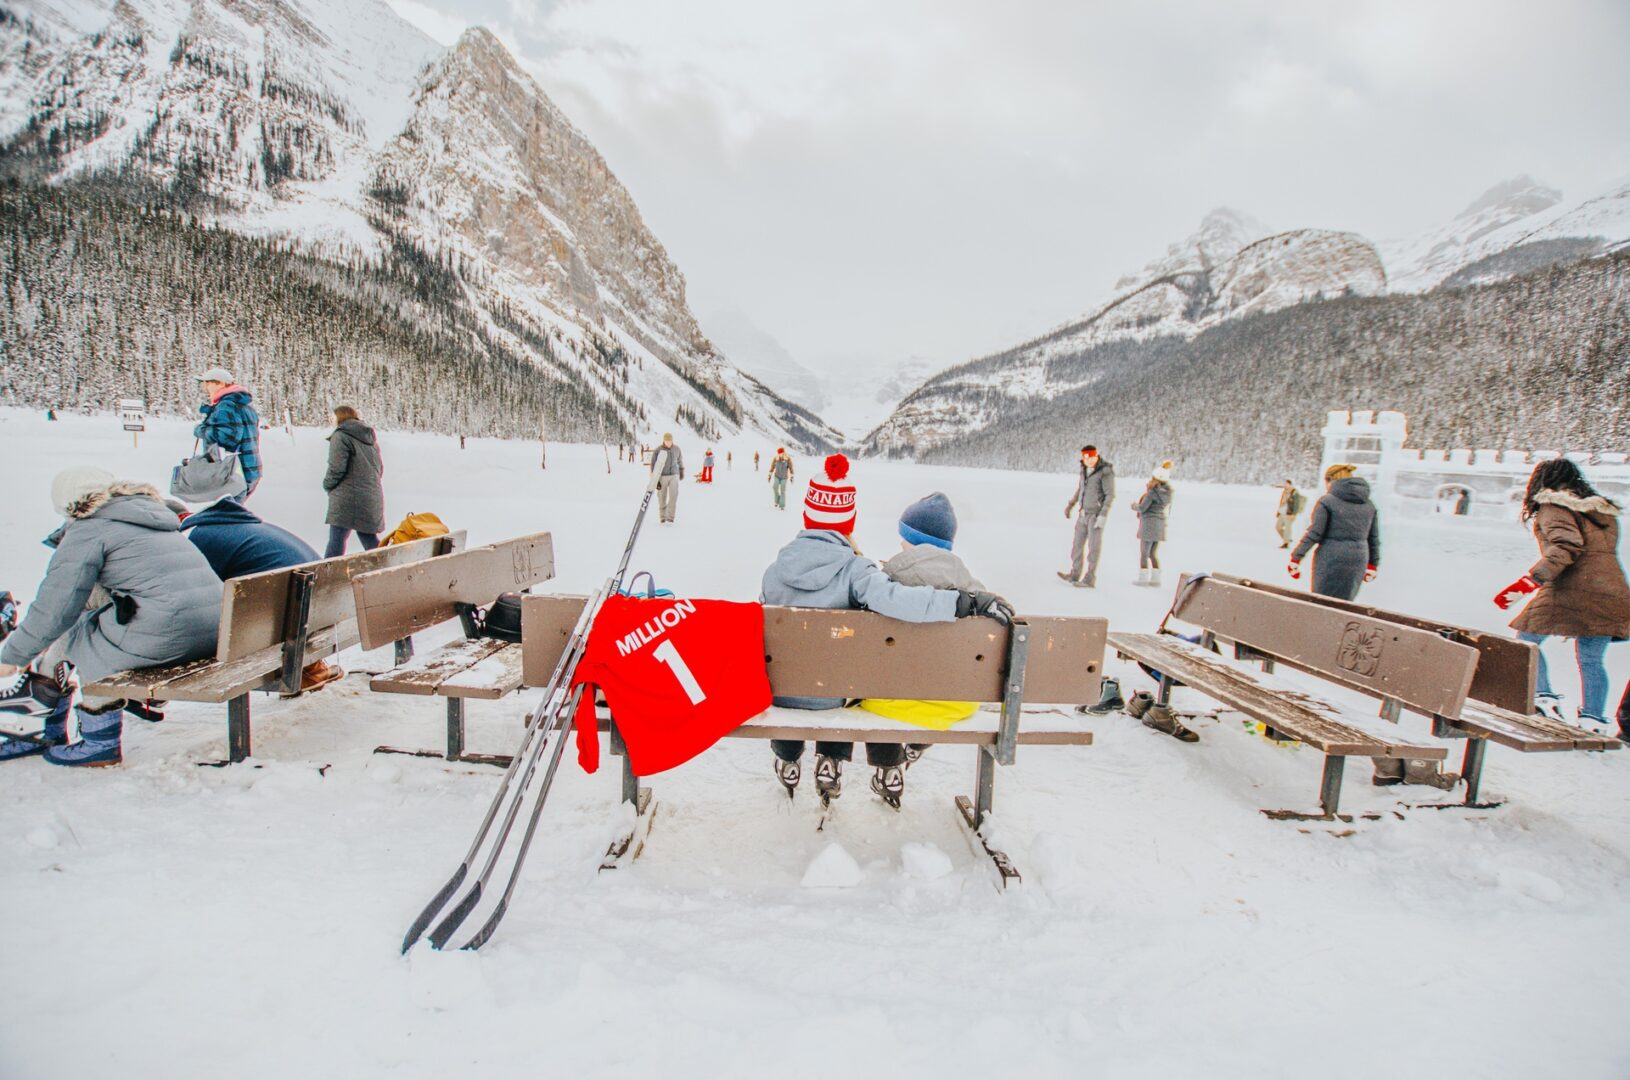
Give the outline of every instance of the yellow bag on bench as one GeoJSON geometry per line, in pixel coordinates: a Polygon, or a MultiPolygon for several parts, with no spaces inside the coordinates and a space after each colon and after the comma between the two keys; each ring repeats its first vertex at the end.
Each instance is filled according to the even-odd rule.
{"type": "Polygon", "coordinates": [[[861,699],[857,707],[871,713],[929,729],[943,731],[972,716],[978,711],[978,704],[973,702],[895,699],[861,699]]]}
{"type": "Polygon", "coordinates": [[[434,512],[409,513],[392,533],[381,541],[381,546],[406,543],[415,540],[448,534],[450,531],[434,512]]]}

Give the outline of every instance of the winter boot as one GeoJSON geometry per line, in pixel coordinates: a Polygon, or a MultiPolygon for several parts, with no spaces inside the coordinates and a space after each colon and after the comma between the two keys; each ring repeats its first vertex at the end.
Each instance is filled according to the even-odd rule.
{"type": "Polygon", "coordinates": [[[1153,695],[1146,691],[1137,691],[1128,701],[1124,710],[1129,716],[1141,720],[1148,710],[1155,703],[1153,695]]]}
{"type": "Polygon", "coordinates": [[[1403,780],[1404,784],[1431,786],[1445,791],[1452,790],[1460,780],[1459,774],[1443,771],[1439,762],[1425,759],[1405,759],[1403,780]]]}
{"type": "Polygon", "coordinates": [[[281,693],[280,697],[284,699],[293,698],[321,688],[344,677],[346,672],[337,664],[331,664],[325,661],[317,661],[308,665],[302,670],[300,687],[295,694],[281,693]]]}
{"type": "Polygon", "coordinates": [[[1374,772],[1371,783],[1375,786],[1391,786],[1404,783],[1405,767],[1403,759],[1385,758],[1372,759],[1374,772]]]}
{"type": "Polygon", "coordinates": [[[57,765],[95,767],[117,765],[122,761],[121,744],[124,701],[120,700],[95,712],[91,712],[82,707],[77,710],[81,739],[75,743],[46,749],[45,756],[46,761],[57,765]]]}
{"type": "Polygon", "coordinates": [[[1072,585],[1077,584],[1077,580],[1074,575],[1066,571],[1060,571],[1056,573],[1059,578],[1072,585]]]}
{"type": "Polygon", "coordinates": [[[777,777],[784,787],[789,799],[794,797],[796,788],[801,778],[801,769],[799,760],[788,761],[776,756],[774,760],[774,766],[777,777]]]}
{"type": "Polygon", "coordinates": [[[19,719],[42,719],[45,725],[39,735],[31,738],[6,738],[0,741],[0,761],[42,753],[49,747],[62,745],[67,741],[66,722],[72,699],[71,691],[65,693],[55,681],[31,672],[22,672],[14,686],[0,694],[0,717],[12,722],[19,719]]]}
{"type": "Polygon", "coordinates": [[[904,784],[903,769],[898,766],[877,766],[871,781],[871,789],[895,810],[900,810],[904,784]]]}
{"type": "Polygon", "coordinates": [[[841,795],[841,783],[842,763],[837,758],[825,755],[816,755],[816,780],[817,792],[824,804],[841,795]]]}
{"type": "Polygon", "coordinates": [[[1199,735],[1182,724],[1174,710],[1167,705],[1153,704],[1146,711],[1142,719],[1143,725],[1172,736],[1182,741],[1191,743],[1199,741],[1199,735]]]}
{"type": "Polygon", "coordinates": [[[930,744],[906,744],[903,750],[903,768],[909,770],[921,757],[930,744]]]}
{"type": "Polygon", "coordinates": [[[1147,586],[1149,583],[1149,570],[1146,568],[1139,568],[1137,580],[1133,583],[1138,586],[1147,586]]]}
{"type": "Polygon", "coordinates": [[[1564,723],[1571,723],[1571,719],[1564,712],[1560,697],[1554,695],[1536,697],[1534,711],[1538,715],[1564,723]]]}
{"type": "Polygon", "coordinates": [[[1147,583],[1150,587],[1159,587],[1161,584],[1161,569],[1158,567],[1152,567],[1149,572],[1149,579],[1147,583]]]}
{"type": "Polygon", "coordinates": [[[1119,687],[1118,680],[1110,678],[1102,681],[1100,702],[1090,706],[1084,705],[1076,707],[1076,712],[1087,715],[1104,715],[1121,710],[1126,705],[1119,687]]]}
{"type": "Polygon", "coordinates": [[[164,709],[168,702],[150,699],[143,701],[128,699],[125,706],[125,711],[134,717],[153,723],[164,721],[164,709]]]}

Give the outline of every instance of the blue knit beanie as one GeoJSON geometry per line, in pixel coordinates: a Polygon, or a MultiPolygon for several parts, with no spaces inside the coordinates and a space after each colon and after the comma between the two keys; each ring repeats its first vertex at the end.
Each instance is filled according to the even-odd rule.
{"type": "Polygon", "coordinates": [[[935,492],[910,505],[901,515],[899,523],[899,532],[902,538],[914,544],[928,544],[951,551],[957,529],[956,515],[949,500],[943,493],[935,492]]]}

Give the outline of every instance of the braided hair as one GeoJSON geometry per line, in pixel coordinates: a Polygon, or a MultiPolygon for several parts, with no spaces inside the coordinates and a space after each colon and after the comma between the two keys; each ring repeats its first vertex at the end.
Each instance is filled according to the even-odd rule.
{"type": "Polygon", "coordinates": [[[1537,495],[1543,491],[1549,490],[1566,492],[1583,499],[1600,495],[1591,485],[1573,460],[1566,458],[1554,458],[1535,465],[1528,482],[1520,515],[1523,522],[1530,520],[1538,509],[1537,495]]]}

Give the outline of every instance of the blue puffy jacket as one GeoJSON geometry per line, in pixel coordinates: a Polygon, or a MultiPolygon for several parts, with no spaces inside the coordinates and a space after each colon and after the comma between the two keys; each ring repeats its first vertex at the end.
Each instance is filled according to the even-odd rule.
{"type": "Polygon", "coordinates": [[[180,526],[194,545],[202,552],[217,576],[224,580],[315,561],[320,557],[313,548],[291,532],[263,520],[233,500],[224,499],[204,510],[189,516],[180,526]]]}

